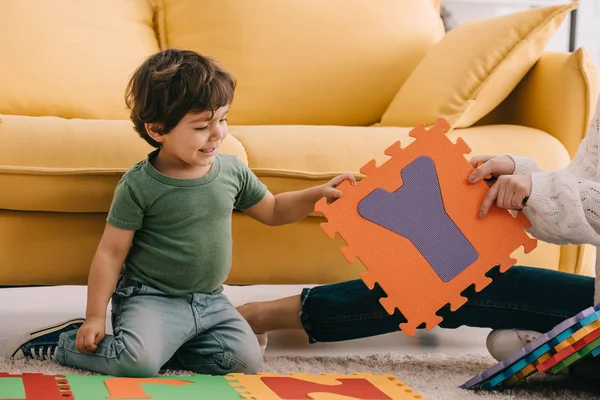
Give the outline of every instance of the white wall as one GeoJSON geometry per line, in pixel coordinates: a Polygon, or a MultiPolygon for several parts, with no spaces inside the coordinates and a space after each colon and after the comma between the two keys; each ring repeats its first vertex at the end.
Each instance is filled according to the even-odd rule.
{"type": "Polygon", "coordinates": [[[578,15],[577,43],[576,43],[577,47],[585,47],[593,56],[598,66],[600,66],[600,0],[581,0],[578,15]]]}
{"type": "MultiPolygon", "coordinates": [[[[442,2],[451,14],[451,22],[455,26],[470,20],[494,17],[527,9],[534,6],[540,6],[567,3],[571,0],[443,0],[442,2]]],[[[577,24],[576,47],[584,47],[594,58],[596,62],[600,67],[600,0],[581,0],[577,18],[577,24]]],[[[547,50],[568,52],[569,46],[570,17],[567,17],[555,35],[548,44],[547,50]]]]}

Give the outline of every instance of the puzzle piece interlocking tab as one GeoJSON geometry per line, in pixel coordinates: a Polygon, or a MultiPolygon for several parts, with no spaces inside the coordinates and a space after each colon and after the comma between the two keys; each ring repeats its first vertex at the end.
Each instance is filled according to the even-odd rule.
{"type": "Polygon", "coordinates": [[[377,282],[387,297],[380,298],[380,303],[391,316],[397,308],[408,322],[399,325],[401,330],[411,337],[424,322],[427,330],[431,330],[443,320],[436,313],[448,303],[454,312],[468,300],[460,294],[473,284],[478,293],[493,281],[485,274],[498,264],[503,273],[517,262],[510,255],[522,245],[527,254],[536,247],[537,241],[529,237],[524,229],[532,225],[522,211],[513,216],[509,211],[493,206],[484,219],[478,217],[480,207],[489,188],[484,181],[471,185],[467,179],[474,169],[464,155],[471,152],[470,147],[459,137],[454,144],[447,136],[450,126],[446,119],[439,118],[428,131],[423,123],[412,129],[409,136],[416,139],[403,149],[398,140],[384,151],[391,158],[378,167],[373,159],[359,170],[366,176],[355,185],[345,181],[337,187],[344,195],[329,205],[324,197],[315,204],[315,211],[322,213],[327,221],[320,226],[332,240],[338,233],[348,245],[340,250],[351,265],[358,258],[367,269],[360,276],[371,291],[377,282]]]}

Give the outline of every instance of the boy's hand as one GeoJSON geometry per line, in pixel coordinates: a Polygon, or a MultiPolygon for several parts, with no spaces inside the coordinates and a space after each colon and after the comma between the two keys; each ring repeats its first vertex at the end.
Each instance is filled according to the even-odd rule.
{"type": "Polygon", "coordinates": [[[483,218],[488,212],[495,200],[498,207],[510,210],[521,210],[526,203],[531,193],[532,187],[531,174],[525,174],[523,175],[505,175],[499,176],[497,181],[492,185],[483,201],[480,211],[479,218],[483,218]]]}
{"type": "Polygon", "coordinates": [[[513,174],[515,167],[514,161],[509,156],[503,155],[505,156],[475,156],[470,161],[471,164],[475,169],[469,177],[469,183],[477,183],[489,175],[490,175],[494,178],[504,175],[509,175],[513,174]]]}
{"type": "Polygon", "coordinates": [[[348,179],[352,185],[356,185],[356,180],[354,176],[350,173],[344,173],[344,174],[337,176],[324,185],[323,184],[320,198],[325,197],[327,198],[328,203],[332,202],[341,197],[344,194],[339,190],[335,188],[345,180],[348,179]]]}
{"type": "Polygon", "coordinates": [[[87,319],[86,320],[79,329],[76,336],[76,348],[81,353],[92,353],[96,351],[99,344],[105,335],[105,318],[92,317],[87,319]]]}

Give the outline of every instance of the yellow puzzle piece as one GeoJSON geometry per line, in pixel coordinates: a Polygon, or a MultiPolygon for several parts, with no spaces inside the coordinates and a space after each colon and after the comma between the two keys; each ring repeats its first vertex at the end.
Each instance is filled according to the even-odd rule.
{"type": "Polygon", "coordinates": [[[331,374],[313,375],[301,373],[282,375],[271,373],[261,373],[256,375],[230,374],[225,377],[240,394],[242,398],[249,400],[386,400],[404,400],[425,399],[411,388],[391,375],[375,375],[367,373],[356,373],[352,375],[331,374]]]}

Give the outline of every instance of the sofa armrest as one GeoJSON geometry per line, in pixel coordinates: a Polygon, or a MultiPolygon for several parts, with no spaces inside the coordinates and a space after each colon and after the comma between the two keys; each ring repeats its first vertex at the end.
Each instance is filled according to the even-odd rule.
{"type": "Polygon", "coordinates": [[[578,258],[575,270],[576,274],[593,277],[596,275],[595,274],[596,249],[593,245],[587,244],[580,246],[578,254],[578,258]]]}
{"type": "Polygon", "coordinates": [[[594,113],[600,91],[598,70],[592,58],[585,49],[581,48],[572,53],[545,52],[511,94],[493,111],[475,125],[506,124],[513,124],[531,127],[547,132],[561,141],[569,153],[573,157],[586,133],[594,113]]]}

